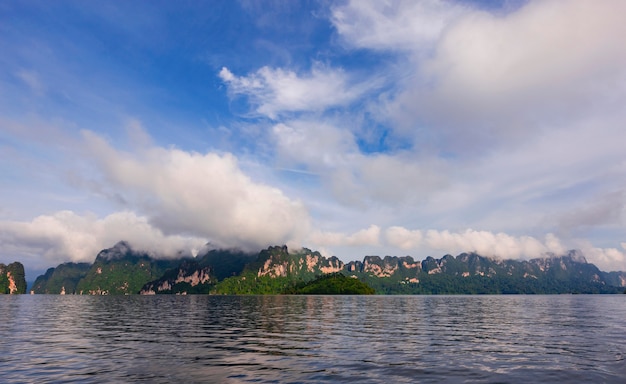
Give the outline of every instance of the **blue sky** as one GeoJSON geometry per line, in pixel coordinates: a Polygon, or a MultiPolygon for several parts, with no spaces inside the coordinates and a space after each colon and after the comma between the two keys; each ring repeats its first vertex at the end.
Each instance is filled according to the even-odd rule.
{"type": "Polygon", "coordinates": [[[550,0],[534,1],[293,1],[135,2],[25,1],[0,3],[0,262],[22,261],[29,271],[37,272],[66,261],[92,261],[97,251],[123,239],[138,247],[164,256],[182,249],[196,251],[209,241],[213,246],[257,249],[276,244],[312,248],[348,261],[368,255],[413,255],[416,259],[473,250],[488,256],[525,259],[576,248],[604,270],[626,270],[626,109],[626,51],[623,1],[550,0]]]}

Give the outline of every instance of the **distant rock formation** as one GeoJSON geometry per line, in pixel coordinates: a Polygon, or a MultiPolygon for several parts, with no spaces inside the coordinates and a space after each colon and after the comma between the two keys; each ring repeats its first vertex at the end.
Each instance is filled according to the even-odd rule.
{"type": "Polygon", "coordinates": [[[26,293],[26,284],[24,266],[19,262],[14,262],[8,265],[0,264],[0,294],[22,294],[26,293]]]}
{"type": "Polygon", "coordinates": [[[160,278],[167,270],[176,266],[180,263],[181,259],[156,259],[147,253],[133,250],[131,246],[125,241],[120,241],[114,247],[100,251],[94,262],[83,278],[77,283],[75,293],[80,294],[100,295],[119,294],[137,294],[146,282],[160,278]]]}
{"type": "Polygon", "coordinates": [[[80,280],[84,278],[91,267],[91,263],[77,263],[70,262],[61,264],[55,268],[49,268],[44,275],[39,275],[31,288],[31,293],[38,294],[72,294],[76,293],[76,287],[80,280]]]}
{"type": "Polygon", "coordinates": [[[212,275],[211,266],[201,267],[197,261],[185,260],[177,267],[169,270],[160,278],[145,284],[141,289],[139,293],[143,295],[166,294],[209,293],[209,290],[216,280],[212,275]]]}
{"type": "MultiPolygon", "coordinates": [[[[270,294],[285,293],[325,275],[339,273],[359,280],[374,288],[378,294],[448,294],[621,293],[626,285],[626,272],[602,272],[595,265],[588,263],[580,251],[570,251],[562,256],[550,255],[530,260],[502,260],[473,253],[463,253],[457,256],[446,255],[438,259],[429,256],[420,262],[409,256],[365,256],[363,261],[352,261],[346,264],[336,257],[324,257],[320,253],[306,248],[290,250],[285,246],[272,246],[256,254],[233,250],[209,250],[196,257],[181,257],[169,259],[155,259],[147,253],[136,251],[126,242],[120,242],[111,248],[103,250],[97,255],[94,263],[66,263],[50,269],[36,280],[32,293],[81,294],[103,295],[108,294],[207,294],[270,294]]],[[[5,291],[19,290],[16,282],[12,286],[7,278],[5,291]]],[[[19,272],[12,272],[12,276],[17,276],[19,272]]],[[[0,274],[0,289],[3,280],[0,274]]]]}

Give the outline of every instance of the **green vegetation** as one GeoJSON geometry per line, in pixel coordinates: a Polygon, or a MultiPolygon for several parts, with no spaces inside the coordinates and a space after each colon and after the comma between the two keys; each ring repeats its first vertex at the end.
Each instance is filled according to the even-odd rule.
{"type": "Polygon", "coordinates": [[[26,293],[26,284],[24,267],[20,262],[15,262],[8,265],[0,264],[0,294],[22,294],[26,293]]]}
{"type": "Polygon", "coordinates": [[[173,262],[165,260],[155,260],[146,255],[126,255],[118,260],[96,260],[84,278],[80,280],[76,287],[76,293],[83,294],[137,294],[145,284],[162,276],[168,268],[172,267],[173,262]]]}
{"type": "Polygon", "coordinates": [[[151,281],[143,286],[140,292],[144,294],[148,293],[161,294],[208,294],[219,280],[239,275],[247,264],[253,262],[258,256],[233,249],[229,250],[210,250],[203,255],[199,255],[194,259],[183,259],[177,267],[167,270],[161,278],[151,281]]]}
{"type": "Polygon", "coordinates": [[[38,277],[30,290],[37,294],[58,294],[63,292],[67,294],[72,294],[76,292],[76,287],[79,281],[86,276],[92,265],[88,263],[77,263],[69,262],[67,263],[61,264],[55,268],[48,269],[45,274],[38,277]]]}
{"type": "Polygon", "coordinates": [[[155,260],[147,254],[133,251],[128,243],[121,241],[111,248],[103,250],[97,255],[95,261],[86,274],[76,285],[76,294],[104,295],[125,294],[137,294],[143,285],[162,276],[167,269],[177,266],[182,261],[178,260],[155,260]]]}
{"type": "Polygon", "coordinates": [[[256,261],[247,264],[243,271],[237,276],[227,278],[217,283],[211,293],[218,294],[280,294],[293,291],[296,286],[309,282],[324,274],[324,270],[341,269],[344,265],[336,258],[325,258],[318,252],[314,252],[306,248],[290,253],[286,246],[274,246],[264,250],[259,253],[256,261]]]}
{"type": "Polygon", "coordinates": [[[552,277],[541,276],[536,278],[519,276],[512,276],[507,274],[487,276],[477,275],[466,276],[443,273],[431,274],[420,272],[416,274],[419,283],[411,283],[405,280],[400,280],[393,276],[380,278],[361,273],[355,275],[376,290],[376,294],[420,294],[424,295],[439,294],[558,294],[569,293],[592,294],[618,293],[622,291],[623,287],[615,287],[591,280],[573,278],[567,279],[556,279],[552,277]]]}
{"type": "Polygon", "coordinates": [[[218,283],[210,293],[217,294],[232,294],[236,295],[255,294],[280,294],[294,286],[296,282],[292,279],[285,277],[275,277],[263,276],[259,277],[252,273],[245,273],[245,274],[228,278],[218,283]]]}
{"type": "Polygon", "coordinates": [[[244,252],[239,250],[231,249],[229,250],[211,250],[203,255],[199,255],[196,259],[200,267],[211,267],[213,276],[218,280],[221,280],[238,275],[243,271],[246,265],[255,261],[258,255],[244,252]]]}
{"type": "Polygon", "coordinates": [[[169,269],[159,279],[148,282],[141,289],[140,293],[145,294],[208,294],[210,289],[215,284],[215,278],[211,276],[211,267],[202,267],[197,261],[189,259],[184,259],[178,267],[169,269]]]}
{"type": "MultiPolygon", "coordinates": [[[[474,253],[466,253],[456,256],[446,255],[439,259],[428,257],[422,261],[416,261],[411,257],[379,256],[366,256],[362,261],[354,261],[345,265],[335,257],[327,258],[306,248],[289,252],[286,246],[270,247],[255,255],[233,250],[212,250],[195,258],[181,258],[173,260],[156,260],[147,254],[133,251],[128,244],[121,242],[113,247],[100,252],[92,265],[67,263],[51,269],[37,279],[33,288],[36,293],[52,293],[113,294],[157,293],[162,294],[192,293],[201,294],[461,294],[502,294],[625,293],[622,285],[626,278],[625,272],[602,272],[595,266],[586,262],[580,253],[572,251],[562,257],[549,257],[525,261],[517,260],[500,260],[483,257],[474,253]]],[[[0,292],[6,292],[8,284],[6,273],[0,273],[0,292]]],[[[11,276],[21,275],[17,269],[11,276]]]]}
{"type": "Polygon", "coordinates": [[[330,274],[323,275],[310,282],[297,284],[293,289],[288,289],[283,293],[296,294],[349,295],[370,295],[375,293],[374,289],[356,278],[346,276],[341,273],[332,273],[330,274]]]}

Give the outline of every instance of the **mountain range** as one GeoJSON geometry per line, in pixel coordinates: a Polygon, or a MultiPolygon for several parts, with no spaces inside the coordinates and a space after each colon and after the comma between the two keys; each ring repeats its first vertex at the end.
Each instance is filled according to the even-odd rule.
{"type": "Polygon", "coordinates": [[[439,259],[430,257],[418,262],[410,256],[365,256],[363,260],[345,263],[336,257],[324,257],[319,252],[306,249],[290,250],[285,246],[273,246],[254,254],[232,249],[227,250],[213,249],[193,257],[155,258],[146,253],[134,250],[128,243],[121,241],[111,248],[100,251],[93,263],[65,263],[49,270],[37,278],[30,293],[67,294],[255,294],[271,294],[309,292],[304,286],[324,275],[339,274],[355,279],[374,289],[377,294],[552,294],[575,293],[622,293],[626,284],[626,272],[603,272],[587,261],[579,251],[570,251],[563,255],[551,255],[530,260],[501,260],[482,256],[475,253],[463,253],[456,256],[446,255],[439,259]]]}

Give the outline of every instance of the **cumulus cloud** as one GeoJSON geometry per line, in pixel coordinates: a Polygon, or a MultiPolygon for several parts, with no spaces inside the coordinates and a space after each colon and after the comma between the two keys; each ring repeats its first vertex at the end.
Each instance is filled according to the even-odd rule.
{"type": "Polygon", "coordinates": [[[99,136],[85,130],[84,139],[88,154],[96,164],[103,180],[99,188],[114,191],[132,209],[149,218],[150,224],[169,234],[178,234],[206,238],[220,246],[234,246],[258,248],[274,244],[281,244],[300,237],[307,231],[309,223],[308,212],[301,202],[292,200],[283,194],[279,189],[255,182],[240,169],[236,158],[232,154],[198,153],[185,151],[173,148],[149,147],[133,153],[117,150],[99,136]]]}
{"type": "Polygon", "coordinates": [[[393,226],[388,228],[385,232],[385,239],[388,244],[399,248],[404,250],[417,249],[420,245],[423,238],[422,232],[419,230],[409,230],[403,227],[397,226],[393,226]]]}
{"type": "Polygon", "coordinates": [[[458,108],[465,107],[465,115],[479,112],[492,114],[495,108],[509,115],[513,108],[527,113],[531,108],[542,110],[548,107],[554,109],[571,108],[577,100],[585,102],[593,99],[623,73],[626,60],[626,49],[620,39],[626,32],[626,26],[620,16],[626,9],[626,4],[621,1],[596,2],[584,0],[561,1],[557,0],[532,1],[515,12],[502,16],[480,11],[469,13],[447,30],[438,43],[436,55],[427,64],[423,74],[436,80],[435,95],[452,103],[458,108]]]}
{"type": "MultiPolygon", "coordinates": [[[[403,227],[395,226],[389,228],[385,231],[387,244],[406,250],[422,252],[426,250],[443,253],[449,253],[454,255],[464,252],[475,252],[486,257],[496,257],[502,259],[527,259],[543,257],[554,255],[559,256],[565,254],[570,247],[580,249],[588,261],[594,264],[604,271],[617,270],[623,270],[626,259],[626,253],[614,248],[596,248],[587,241],[574,241],[566,246],[563,241],[553,234],[547,234],[543,240],[528,236],[514,236],[500,232],[480,231],[469,229],[457,232],[453,232],[446,230],[410,230],[403,227]]],[[[622,243],[622,247],[626,250],[626,243],[622,243]]]]}
{"type": "Polygon", "coordinates": [[[486,256],[500,257],[506,259],[511,259],[537,257],[545,253],[550,252],[557,254],[561,254],[566,250],[555,236],[548,234],[544,243],[532,237],[526,236],[516,237],[503,233],[494,233],[487,231],[479,231],[468,229],[462,232],[451,232],[447,230],[440,231],[434,230],[428,230],[425,235],[425,243],[431,248],[454,253],[471,251],[486,256]]]}
{"type": "Polygon", "coordinates": [[[587,261],[594,264],[604,271],[623,271],[626,263],[626,253],[615,248],[600,248],[592,246],[588,241],[584,241],[580,248],[587,261]]]}
{"type": "Polygon", "coordinates": [[[150,224],[147,218],[128,211],[117,212],[101,218],[92,213],[80,215],[70,211],[61,211],[50,215],[41,215],[29,221],[0,221],[0,243],[5,253],[10,253],[20,258],[25,258],[41,268],[67,261],[82,262],[92,262],[99,251],[112,246],[120,240],[127,240],[133,248],[144,250],[158,257],[173,256],[182,250],[194,254],[206,244],[206,239],[191,236],[167,235],[150,224]]]}
{"type": "MultiPolygon", "coordinates": [[[[475,252],[483,256],[504,259],[528,260],[529,259],[565,255],[569,249],[580,249],[586,259],[604,271],[623,270],[626,263],[626,252],[613,248],[603,248],[595,247],[587,240],[574,240],[564,241],[550,232],[542,238],[527,236],[516,236],[502,232],[495,232],[469,229],[458,231],[427,229],[410,229],[400,226],[389,226],[384,231],[374,224],[368,228],[349,234],[342,232],[314,232],[306,239],[310,244],[319,249],[326,255],[336,254],[331,251],[339,249],[350,254],[350,247],[360,252],[355,259],[361,259],[364,254],[371,254],[374,250],[382,251],[386,254],[409,254],[420,260],[429,255],[439,257],[445,254],[457,255],[464,252],[475,252]]],[[[622,248],[626,251],[626,243],[621,243],[622,248]]]]}
{"type": "Polygon", "coordinates": [[[386,229],[386,243],[405,250],[416,250],[429,249],[448,253],[475,252],[481,255],[506,259],[513,259],[539,257],[547,253],[562,254],[567,250],[557,237],[552,234],[548,234],[543,242],[529,236],[514,236],[504,233],[495,233],[487,231],[478,231],[470,229],[458,232],[452,232],[448,230],[412,230],[399,226],[393,226],[386,229]]]}
{"type": "Polygon", "coordinates": [[[308,241],[316,246],[322,247],[333,246],[374,246],[379,245],[381,229],[376,225],[372,225],[369,227],[350,234],[339,232],[333,232],[315,231],[310,234],[307,240],[308,241]]]}
{"type": "Polygon", "coordinates": [[[219,73],[220,78],[227,84],[230,94],[234,96],[241,95],[247,96],[250,103],[256,108],[256,112],[274,119],[283,113],[290,112],[322,111],[330,107],[347,105],[366,90],[367,85],[351,85],[347,74],[339,69],[327,68],[321,65],[315,65],[309,74],[300,75],[290,70],[275,68],[263,67],[256,72],[248,75],[239,77],[235,75],[227,68],[223,67],[219,73]]]}
{"type": "Polygon", "coordinates": [[[481,154],[502,143],[516,144],[546,129],[546,125],[558,124],[564,131],[572,121],[592,113],[603,115],[621,110],[621,101],[626,95],[626,48],[620,38],[626,34],[626,25],[619,16],[626,11],[626,3],[619,0],[602,1],[574,0],[569,1],[551,0],[530,1],[515,9],[495,13],[449,1],[425,0],[381,2],[353,1],[335,8],[332,19],[338,31],[348,44],[358,47],[395,50],[406,57],[408,64],[401,66],[398,72],[407,73],[396,86],[394,93],[378,110],[385,118],[393,121],[395,131],[404,135],[412,135],[417,142],[443,147],[449,152],[481,154]]]}
{"type": "Polygon", "coordinates": [[[589,241],[571,240],[567,244],[555,235],[550,233],[542,240],[529,236],[514,236],[503,233],[494,233],[487,231],[477,231],[469,229],[461,232],[457,232],[430,230],[426,231],[423,241],[423,245],[428,248],[454,254],[462,252],[472,251],[482,255],[507,259],[529,259],[554,255],[558,256],[563,255],[570,249],[580,249],[588,262],[592,263],[604,271],[623,270],[626,263],[626,253],[615,248],[604,248],[594,247],[589,241]]]}

